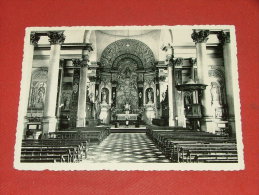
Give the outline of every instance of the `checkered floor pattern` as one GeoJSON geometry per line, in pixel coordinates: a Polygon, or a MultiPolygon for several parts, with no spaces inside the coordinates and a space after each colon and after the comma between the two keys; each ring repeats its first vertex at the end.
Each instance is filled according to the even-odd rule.
{"type": "Polygon", "coordinates": [[[86,160],[87,163],[169,163],[170,161],[159,151],[151,140],[147,137],[145,133],[111,133],[101,144],[97,145],[92,145],[89,150],[87,159],[86,160]]]}

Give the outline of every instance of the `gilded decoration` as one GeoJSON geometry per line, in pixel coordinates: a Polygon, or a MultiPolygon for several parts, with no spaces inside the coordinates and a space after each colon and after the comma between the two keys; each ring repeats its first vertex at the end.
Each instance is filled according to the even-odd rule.
{"type": "Polygon", "coordinates": [[[208,30],[193,30],[193,32],[191,36],[191,37],[195,43],[206,43],[208,39],[208,37],[210,33],[210,31],[208,30]]]}
{"type": "Polygon", "coordinates": [[[136,62],[134,60],[126,58],[120,62],[119,63],[119,72],[117,77],[118,83],[117,90],[117,94],[116,101],[117,99],[116,105],[117,109],[122,109],[123,111],[124,106],[126,103],[130,105],[132,110],[138,109],[138,95],[137,80],[138,76],[136,72],[137,66],[136,62]]]}
{"type": "Polygon", "coordinates": [[[108,68],[110,68],[114,65],[117,65],[117,61],[120,61],[120,56],[123,55],[128,54],[126,55],[131,55],[131,58],[138,62],[138,65],[143,65],[144,68],[150,68],[154,66],[155,62],[154,54],[148,46],[142,42],[137,40],[131,39],[123,39],[114,42],[107,46],[104,50],[100,58],[101,66],[108,68]]]}

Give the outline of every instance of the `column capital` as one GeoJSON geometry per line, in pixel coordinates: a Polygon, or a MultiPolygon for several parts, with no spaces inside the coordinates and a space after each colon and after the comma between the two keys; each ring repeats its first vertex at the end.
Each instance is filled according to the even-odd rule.
{"type": "Polygon", "coordinates": [[[49,38],[49,41],[51,45],[58,44],[63,44],[65,40],[65,36],[63,32],[61,32],[51,31],[47,33],[49,38]]]}
{"type": "Polygon", "coordinates": [[[196,58],[189,58],[189,61],[192,66],[194,66],[196,64],[197,60],[196,58]]]}
{"type": "Polygon", "coordinates": [[[94,51],[92,43],[86,43],[85,50],[87,50],[89,52],[94,51]]]}
{"type": "Polygon", "coordinates": [[[31,32],[30,37],[30,42],[32,45],[37,46],[39,39],[40,41],[40,36],[35,32],[31,32]]]}
{"type": "Polygon", "coordinates": [[[172,58],[171,61],[170,65],[175,67],[180,66],[183,64],[183,58],[172,58]]]}
{"type": "Polygon", "coordinates": [[[221,44],[224,45],[226,43],[230,43],[230,32],[223,31],[219,31],[221,32],[218,32],[217,36],[221,44]]]}
{"type": "Polygon", "coordinates": [[[88,60],[87,59],[83,59],[75,58],[76,59],[72,59],[73,66],[76,67],[88,67],[88,60]]]}
{"type": "Polygon", "coordinates": [[[193,32],[191,36],[191,37],[195,43],[206,43],[208,39],[208,37],[210,33],[210,31],[208,30],[193,30],[193,32]]]}

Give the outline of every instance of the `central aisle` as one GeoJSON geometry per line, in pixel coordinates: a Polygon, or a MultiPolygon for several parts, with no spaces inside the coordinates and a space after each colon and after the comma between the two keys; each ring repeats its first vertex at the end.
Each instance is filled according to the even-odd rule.
{"type": "Polygon", "coordinates": [[[87,159],[86,158],[85,162],[90,163],[147,163],[169,163],[170,161],[159,151],[151,140],[147,137],[145,133],[112,133],[99,145],[94,145],[90,147],[87,159]]]}

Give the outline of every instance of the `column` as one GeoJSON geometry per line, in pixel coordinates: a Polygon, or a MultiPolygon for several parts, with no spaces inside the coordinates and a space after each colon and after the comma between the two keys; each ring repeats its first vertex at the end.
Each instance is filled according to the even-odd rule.
{"type": "Polygon", "coordinates": [[[177,102],[176,98],[177,94],[176,83],[176,78],[175,67],[178,66],[176,67],[181,67],[183,63],[183,58],[173,58],[171,59],[172,67],[172,77],[173,75],[172,82],[172,96],[173,100],[172,101],[173,107],[172,109],[175,120],[175,126],[179,126],[179,118],[177,110],[177,102]]]}
{"type": "Polygon", "coordinates": [[[81,66],[80,73],[79,90],[78,104],[77,121],[77,127],[85,127],[86,125],[86,104],[87,86],[87,80],[88,74],[87,76],[88,69],[88,65],[86,61],[82,61],[80,64],[81,66]]]}
{"type": "Polygon", "coordinates": [[[169,44],[162,48],[162,50],[166,52],[166,63],[168,66],[168,97],[169,115],[169,126],[174,126],[176,125],[175,116],[175,109],[176,111],[174,104],[175,101],[174,94],[175,83],[174,80],[175,80],[173,77],[174,69],[171,59],[172,61],[174,51],[173,48],[170,43],[169,44]]]}
{"type": "Polygon", "coordinates": [[[228,117],[230,125],[232,130],[232,134],[235,134],[235,118],[234,105],[234,101],[233,80],[231,73],[232,73],[232,56],[231,49],[230,34],[231,33],[222,31],[218,33],[218,38],[223,48],[224,67],[225,71],[226,91],[227,95],[228,113],[228,117]]]}
{"type": "Polygon", "coordinates": [[[32,71],[32,65],[33,61],[34,49],[38,44],[40,37],[37,33],[33,32],[31,32],[29,37],[25,37],[29,39],[24,42],[26,43],[25,48],[26,52],[25,53],[23,65],[22,77],[22,81],[20,98],[20,102],[19,109],[20,109],[19,114],[18,126],[21,127],[23,126],[23,133],[25,134],[27,127],[27,114],[29,99],[31,81],[32,71]]]}
{"type": "Polygon", "coordinates": [[[170,63],[168,66],[168,98],[169,114],[169,126],[175,126],[176,121],[175,120],[175,115],[174,100],[175,102],[173,90],[174,86],[174,82],[173,73],[174,69],[172,64],[170,63]]]}
{"type": "Polygon", "coordinates": [[[214,132],[215,130],[214,121],[213,123],[212,116],[211,98],[210,89],[210,84],[208,70],[207,58],[206,45],[207,40],[210,33],[209,30],[194,30],[191,36],[196,46],[197,69],[198,83],[208,85],[204,91],[202,96],[201,101],[203,108],[203,119],[201,123],[201,130],[203,131],[207,131],[214,132]]]}
{"type": "Polygon", "coordinates": [[[43,133],[51,132],[55,132],[57,120],[55,111],[56,111],[57,96],[58,92],[58,85],[59,67],[60,55],[61,45],[64,41],[65,39],[63,32],[50,32],[48,33],[49,41],[51,46],[50,53],[50,57],[48,71],[48,76],[46,94],[44,109],[43,128],[43,133]]]}

